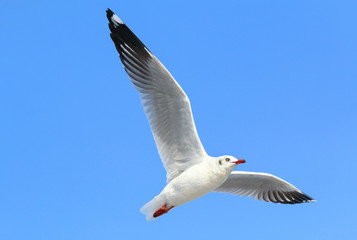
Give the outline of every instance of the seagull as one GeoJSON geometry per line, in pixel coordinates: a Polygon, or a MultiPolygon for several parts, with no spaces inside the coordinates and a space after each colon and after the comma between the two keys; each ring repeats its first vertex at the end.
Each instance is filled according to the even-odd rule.
{"type": "Polygon", "coordinates": [[[147,117],[160,157],[167,172],[167,184],[160,194],[155,197],[141,208],[140,212],[146,215],[146,220],[151,221],[174,208],[212,192],[230,193],[236,195],[252,197],[256,199],[268,202],[287,204],[294,204],[315,201],[313,199],[289,183],[271,174],[265,173],[238,171],[233,171],[237,165],[245,163],[245,159],[238,159],[229,155],[214,157],[208,155],[202,145],[196,130],[189,99],[183,90],[169,72],[117,15],[108,8],[107,15],[109,22],[110,35],[119,54],[120,59],[134,87],[139,93],[144,111],[147,117]]]}

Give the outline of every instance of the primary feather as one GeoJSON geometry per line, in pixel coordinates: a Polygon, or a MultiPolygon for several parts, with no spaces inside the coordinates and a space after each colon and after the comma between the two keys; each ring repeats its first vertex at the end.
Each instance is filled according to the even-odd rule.
{"type": "Polygon", "coordinates": [[[313,201],[313,199],[307,195],[303,193],[298,189],[289,183],[271,174],[254,172],[234,171],[229,176],[227,180],[220,186],[213,191],[217,192],[230,193],[236,195],[252,197],[255,199],[270,202],[288,204],[301,203],[306,202],[313,201]]]}
{"type": "Polygon", "coordinates": [[[111,37],[115,45],[125,69],[129,76],[136,90],[139,91],[142,104],[150,125],[159,153],[167,173],[167,182],[169,182],[193,165],[205,159],[207,155],[201,143],[197,133],[192,114],[189,100],[185,93],[168,71],[160,62],[135,35],[109,8],[107,11],[107,17],[109,21],[109,27],[111,31],[111,37]]]}

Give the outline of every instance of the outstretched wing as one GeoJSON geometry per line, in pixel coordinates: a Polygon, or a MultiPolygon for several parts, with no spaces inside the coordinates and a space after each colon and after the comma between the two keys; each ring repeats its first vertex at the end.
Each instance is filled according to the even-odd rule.
{"type": "Polygon", "coordinates": [[[189,100],[185,93],[168,71],[125,24],[109,8],[107,11],[107,17],[109,21],[110,35],[115,45],[125,69],[136,90],[140,93],[141,101],[150,124],[151,129],[160,155],[167,173],[167,182],[169,182],[188,168],[206,158],[207,155],[201,143],[197,133],[192,114],[189,100]]]}
{"type": "Polygon", "coordinates": [[[230,193],[236,195],[245,196],[264,201],[278,203],[288,204],[292,204],[315,201],[314,199],[303,193],[298,189],[292,185],[285,181],[273,175],[265,173],[248,172],[240,171],[233,171],[229,176],[227,180],[220,186],[213,191],[217,192],[230,193]]]}

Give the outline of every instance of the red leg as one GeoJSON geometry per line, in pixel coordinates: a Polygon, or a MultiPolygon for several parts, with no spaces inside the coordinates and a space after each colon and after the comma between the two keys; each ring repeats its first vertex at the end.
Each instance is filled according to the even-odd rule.
{"type": "Polygon", "coordinates": [[[169,207],[171,208],[166,209],[167,205],[168,204],[165,204],[153,214],[153,217],[156,218],[166,213],[174,207],[174,206],[169,207]]]}

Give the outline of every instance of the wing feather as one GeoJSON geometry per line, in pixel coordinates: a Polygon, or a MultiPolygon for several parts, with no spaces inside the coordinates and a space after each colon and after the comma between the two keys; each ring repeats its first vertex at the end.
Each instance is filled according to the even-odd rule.
{"type": "Polygon", "coordinates": [[[179,85],[167,70],[126,25],[109,9],[107,11],[107,17],[109,21],[110,35],[115,45],[124,68],[136,90],[140,93],[141,101],[148,120],[161,158],[167,173],[167,182],[169,182],[191,166],[198,163],[207,158],[207,155],[201,143],[197,133],[192,114],[189,99],[179,85]]]}
{"type": "Polygon", "coordinates": [[[312,198],[305,194],[295,187],[289,183],[273,175],[265,173],[246,172],[240,171],[233,171],[228,178],[221,186],[213,191],[218,192],[230,193],[236,195],[252,197],[255,199],[270,202],[288,204],[292,204],[315,201],[312,198]]]}

